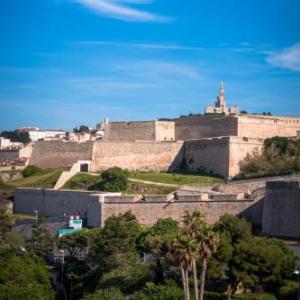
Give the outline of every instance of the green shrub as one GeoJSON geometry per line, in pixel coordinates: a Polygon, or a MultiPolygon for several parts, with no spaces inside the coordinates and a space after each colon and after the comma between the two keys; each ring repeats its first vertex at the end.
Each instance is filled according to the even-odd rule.
{"type": "Polygon", "coordinates": [[[293,300],[297,299],[297,295],[298,291],[300,288],[300,282],[288,280],[285,280],[279,290],[279,298],[283,300],[293,300]]]}
{"type": "Polygon", "coordinates": [[[101,188],[103,191],[118,192],[126,190],[128,186],[128,171],[126,170],[122,170],[122,169],[118,167],[114,167],[108,169],[101,174],[103,181],[101,184],[101,188]]]}
{"type": "Polygon", "coordinates": [[[82,298],[82,300],[124,300],[126,299],[120,289],[116,288],[107,288],[105,289],[101,289],[97,290],[93,293],[91,293],[82,298]]]}
{"type": "Polygon", "coordinates": [[[173,281],[169,280],[163,284],[160,284],[156,285],[155,283],[151,282],[147,283],[143,289],[134,294],[133,300],[179,300],[183,299],[183,292],[181,288],[173,281]]]}
{"type": "Polygon", "coordinates": [[[38,167],[34,165],[29,165],[22,171],[22,175],[25,177],[28,177],[39,174],[42,171],[41,168],[38,167]]]}

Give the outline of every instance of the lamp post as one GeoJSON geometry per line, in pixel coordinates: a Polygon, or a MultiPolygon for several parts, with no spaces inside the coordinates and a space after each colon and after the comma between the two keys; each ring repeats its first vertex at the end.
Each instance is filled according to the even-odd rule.
{"type": "Polygon", "coordinates": [[[37,229],[38,219],[38,210],[34,210],[35,216],[35,223],[37,229]]]}
{"type": "Polygon", "coordinates": [[[62,249],[61,248],[60,252],[62,256],[61,261],[61,283],[63,283],[63,279],[64,265],[64,250],[62,249]]]}

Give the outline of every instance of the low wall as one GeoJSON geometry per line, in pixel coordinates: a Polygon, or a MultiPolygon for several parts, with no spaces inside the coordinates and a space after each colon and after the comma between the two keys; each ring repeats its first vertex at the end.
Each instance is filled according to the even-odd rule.
{"type": "Polygon", "coordinates": [[[38,211],[38,215],[49,217],[61,217],[65,215],[74,215],[79,213],[82,216],[87,216],[90,214],[94,214],[93,220],[94,224],[100,224],[101,220],[101,208],[98,197],[93,197],[94,192],[70,191],[57,191],[49,189],[18,188],[15,194],[14,208],[16,213],[33,214],[35,209],[38,211]],[[98,217],[98,221],[95,221],[95,212],[96,214],[96,220],[98,217]]]}
{"type": "Polygon", "coordinates": [[[140,223],[147,226],[151,226],[160,218],[172,218],[181,222],[186,211],[192,212],[193,211],[200,211],[204,216],[208,222],[212,224],[218,221],[221,216],[225,214],[240,215],[245,217],[256,224],[260,224],[260,215],[251,214],[251,206],[255,203],[252,201],[199,201],[195,195],[192,200],[190,197],[187,201],[172,201],[168,202],[157,199],[151,199],[154,201],[128,202],[125,203],[121,201],[117,202],[105,202],[103,206],[103,218],[106,219],[111,216],[125,213],[125,212],[130,211],[135,215],[140,223]]]}
{"type": "Polygon", "coordinates": [[[286,182],[280,181],[274,182],[267,182],[266,187],[266,194],[264,204],[262,222],[262,232],[267,235],[281,237],[300,239],[300,191],[299,182],[295,181],[290,181],[286,182]]]}
{"type": "Polygon", "coordinates": [[[255,202],[251,201],[231,201],[218,199],[218,201],[209,200],[206,196],[203,201],[198,195],[181,195],[177,198],[167,202],[168,196],[147,196],[143,199],[132,196],[122,196],[110,194],[104,194],[97,192],[67,191],[57,191],[46,189],[19,188],[16,192],[15,199],[15,213],[33,214],[34,210],[37,210],[39,215],[50,217],[60,217],[66,215],[80,214],[87,217],[89,225],[94,227],[102,225],[107,218],[113,215],[118,215],[130,211],[135,215],[140,223],[149,226],[154,224],[158,218],[172,218],[176,220],[181,221],[186,211],[200,211],[205,217],[210,224],[218,221],[219,217],[225,214],[241,215],[247,218],[254,223],[260,223],[260,213],[255,202]]]}
{"type": "Polygon", "coordinates": [[[60,141],[37,141],[33,146],[32,155],[30,160],[30,164],[33,164],[43,168],[51,168],[56,167],[71,166],[79,160],[91,160],[92,156],[93,147],[93,143],[89,142],[83,143],[72,142],[60,141]]]}

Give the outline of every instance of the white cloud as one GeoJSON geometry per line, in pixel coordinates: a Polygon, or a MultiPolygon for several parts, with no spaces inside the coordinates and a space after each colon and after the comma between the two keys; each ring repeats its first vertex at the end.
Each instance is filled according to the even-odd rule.
{"type": "Polygon", "coordinates": [[[77,41],[73,43],[80,45],[95,46],[99,45],[100,46],[105,46],[126,47],[131,47],[145,49],[149,49],[168,50],[185,50],[189,51],[198,50],[202,50],[206,49],[202,47],[197,47],[181,45],[180,44],[160,43],[143,43],[123,42],[105,41],[99,40],[90,40],[85,41],[77,41]]]}
{"type": "Polygon", "coordinates": [[[278,67],[288,69],[294,71],[300,71],[300,43],[297,43],[292,46],[288,48],[283,49],[280,51],[270,53],[268,57],[267,58],[267,62],[276,67],[278,67]]]}
{"type": "Polygon", "coordinates": [[[123,74],[128,76],[132,76],[138,78],[149,78],[157,80],[160,79],[164,79],[181,78],[200,79],[201,75],[196,67],[190,65],[182,62],[170,61],[144,60],[138,61],[128,61],[127,63],[117,64],[115,67],[115,69],[123,74]]]}
{"type": "Polygon", "coordinates": [[[152,1],[140,0],[72,0],[82,5],[96,13],[108,17],[127,21],[138,22],[170,22],[172,19],[162,16],[158,15],[142,10],[128,6],[135,4],[146,4],[152,1]]]}

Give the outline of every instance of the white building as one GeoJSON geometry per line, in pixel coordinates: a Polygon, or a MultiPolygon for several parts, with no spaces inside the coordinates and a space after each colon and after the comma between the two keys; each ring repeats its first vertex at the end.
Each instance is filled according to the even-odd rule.
{"type": "Polygon", "coordinates": [[[31,140],[32,141],[36,141],[51,138],[64,138],[66,133],[65,131],[61,130],[47,130],[35,129],[31,129],[27,131],[31,140]]]}
{"type": "Polygon", "coordinates": [[[3,138],[5,137],[0,137],[0,150],[7,149],[11,149],[22,148],[23,146],[24,145],[20,142],[13,142],[9,139],[3,138]]]}

